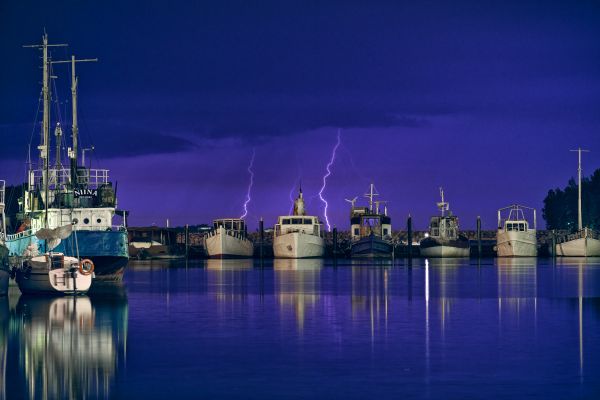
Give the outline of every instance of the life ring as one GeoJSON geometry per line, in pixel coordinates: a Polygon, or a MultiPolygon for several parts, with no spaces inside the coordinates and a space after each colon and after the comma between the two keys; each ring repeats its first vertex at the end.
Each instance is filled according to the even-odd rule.
{"type": "Polygon", "coordinates": [[[95,266],[94,268],[94,263],[89,259],[83,259],[79,264],[79,272],[83,275],[90,275],[93,273],[95,266]]]}

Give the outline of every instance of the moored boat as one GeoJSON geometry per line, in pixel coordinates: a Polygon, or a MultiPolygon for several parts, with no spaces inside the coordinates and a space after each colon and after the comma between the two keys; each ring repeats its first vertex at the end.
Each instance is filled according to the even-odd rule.
{"type": "Polygon", "coordinates": [[[560,256],[591,257],[600,256],[600,233],[588,227],[583,227],[582,212],[582,187],[581,182],[582,176],[581,157],[581,153],[588,151],[580,148],[571,151],[578,151],[578,230],[567,235],[557,238],[555,249],[555,255],[560,256]]]}
{"type": "Polygon", "coordinates": [[[355,204],[357,198],[347,201],[351,203],[351,256],[366,258],[392,257],[394,249],[392,239],[391,219],[387,214],[387,208],[384,201],[375,201],[374,197],[379,195],[373,184],[370,184],[370,191],[364,196],[369,199],[369,207],[357,207],[355,204]],[[383,212],[380,212],[380,204],[384,204],[383,212]]]}
{"type": "Polygon", "coordinates": [[[537,257],[537,244],[536,229],[537,225],[536,210],[532,208],[515,204],[498,210],[498,219],[497,242],[496,248],[498,257],[537,257]],[[526,217],[525,212],[527,209],[533,216],[533,230],[526,217]],[[509,216],[502,217],[507,211],[509,216]]]}
{"type": "Polygon", "coordinates": [[[247,228],[243,219],[239,218],[230,218],[228,219],[218,219],[214,220],[213,225],[214,229],[205,236],[205,246],[208,256],[212,258],[243,258],[252,257],[254,250],[253,243],[247,237],[247,228]]]}
{"type": "Polygon", "coordinates": [[[71,224],[63,227],[52,229],[44,228],[37,231],[36,236],[45,242],[49,251],[40,255],[33,255],[22,262],[15,272],[17,283],[21,292],[25,294],[85,294],[91,288],[94,266],[90,260],[81,260],[76,257],[66,256],[62,253],[53,251],[60,241],[73,234],[71,224]]]}
{"type": "Polygon", "coordinates": [[[433,216],[430,221],[429,230],[425,238],[421,240],[419,245],[421,257],[468,257],[470,253],[470,246],[468,238],[459,231],[459,224],[458,217],[452,214],[449,208],[449,203],[444,200],[444,190],[440,188],[441,201],[436,204],[441,213],[441,216],[433,216]]]}
{"type": "Polygon", "coordinates": [[[42,44],[33,46],[42,50],[43,70],[42,92],[43,108],[42,138],[39,147],[39,164],[29,163],[28,179],[22,196],[19,200],[19,213],[15,216],[20,225],[16,232],[5,237],[10,256],[19,259],[26,259],[31,252],[46,253],[50,251],[36,236],[36,232],[43,227],[54,228],[73,223],[73,229],[78,233],[65,239],[53,250],[66,256],[90,259],[95,264],[97,278],[103,280],[121,280],[128,258],[128,241],[126,227],[126,211],[117,210],[116,188],[109,179],[109,171],[105,169],[92,169],[85,165],[85,151],[91,149],[82,149],[81,164],[79,160],[77,106],[77,95],[78,79],[75,74],[76,62],[96,60],[78,60],[73,56],[69,61],[56,61],[51,59],[49,49],[48,38],[44,33],[42,44]],[[63,129],[60,123],[56,124],[54,132],[56,149],[53,164],[50,159],[51,140],[50,129],[51,122],[50,103],[56,100],[51,94],[49,79],[54,73],[53,64],[71,63],[72,121],[72,145],[67,152],[68,162],[61,161],[63,129]],[[123,219],[122,225],[113,226],[114,215],[121,215],[123,219]],[[79,248],[79,254],[73,253],[75,248],[79,248]]]}
{"type": "Polygon", "coordinates": [[[322,257],[325,253],[325,243],[323,237],[323,227],[317,216],[307,216],[305,212],[304,201],[301,187],[298,197],[294,202],[294,210],[293,215],[283,216],[278,217],[278,222],[274,228],[273,249],[275,258],[301,258],[322,257]]]}

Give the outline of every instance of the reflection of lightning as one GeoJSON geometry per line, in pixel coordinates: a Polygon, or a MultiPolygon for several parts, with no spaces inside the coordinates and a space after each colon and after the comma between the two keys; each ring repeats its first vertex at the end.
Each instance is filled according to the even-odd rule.
{"type": "Polygon", "coordinates": [[[332,151],[332,154],[329,162],[326,167],[326,173],[323,177],[323,184],[318,194],[319,198],[324,204],[324,216],[328,231],[331,231],[330,223],[329,222],[327,213],[328,207],[328,203],[323,196],[323,193],[326,187],[326,182],[327,178],[331,175],[331,169],[330,169],[335,161],[336,152],[341,143],[341,136],[340,131],[338,128],[337,137],[337,142],[332,151]]]}
{"type": "Polygon", "coordinates": [[[253,148],[252,156],[249,165],[247,169],[250,175],[250,180],[247,191],[246,199],[243,206],[244,211],[240,219],[242,219],[246,217],[248,213],[248,211],[247,207],[251,200],[250,193],[251,195],[251,190],[253,186],[254,177],[254,173],[253,170],[252,170],[255,158],[255,148],[253,148]]]}

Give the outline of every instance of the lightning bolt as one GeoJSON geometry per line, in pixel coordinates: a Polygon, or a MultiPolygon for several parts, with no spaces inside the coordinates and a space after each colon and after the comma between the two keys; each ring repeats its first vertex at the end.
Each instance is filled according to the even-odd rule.
{"type": "Polygon", "coordinates": [[[247,191],[246,198],[246,199],[243,206],[244,211],[240,219],[242,219],[246,217],[248,213],[248,204],[249,204],[251,200],[251,195],[250,197],[252,186],[253,188],[254,177],[253,166],[255,158],[255,148],[253,148],[252,155],[250,162],[248,166],[247,170],[250,175],[250,180],[247,191]]]}
{"type": "Polygon", "coordinates": [[[324,215],[328,231],[331,231],[330,223],[329,222],[327,213],[328,207],[328,203],[324,197],[323,198],[323,193],[326,187],[327,179],[331,174],[331,168],[335,161],[336,152],[341,143],[341,134],[338,128],[337,137],[337,142],[332,151],[331,157],[329,162],[326,167],[326,174],[322,177],[323,182],[322,186],[318,194],[319,198],[324,204],[324,215]]]}

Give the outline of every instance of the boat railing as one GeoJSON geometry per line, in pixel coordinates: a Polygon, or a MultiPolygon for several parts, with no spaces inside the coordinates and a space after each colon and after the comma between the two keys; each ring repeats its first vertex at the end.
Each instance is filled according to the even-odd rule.
{"type": "Polygon", "coordinates": [[[594,230],[589,228],[586,228],[570,234],[562,235],[557,237],[556,243],[558,244],[570,241],[579,239],[588,238],[598,240],[600,240],[600,232],[594,230]]]}
{"type": "MultiPolygon", "coordinates": [[[[109,183],[109,170],[105,169],[78,169],[76,178],[77,180],[76,185],[84,185],[90,188],[97,188],[102,185],[109,183]]],[[[63,186],[72,184],[71,170],[67,168],[50,168],[48,171],[48,184],[50,189],[55,189],[63,186]]],[[[29,185],[31,190],[37,187],[41,187],[43,183],[44,169],[30,170],[30,180],[29,185]]]]}
{"type": "Polygon", "coordinates": [[[33,231],[32,229],[29,229],[13,234],[6,235],[6,239],[9,241],[17,240],[17,239],[33,235],[33,231]]]}

